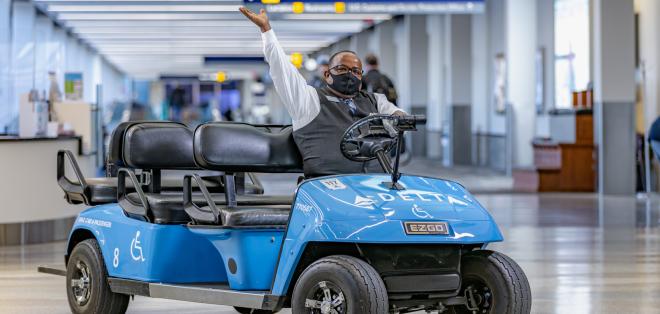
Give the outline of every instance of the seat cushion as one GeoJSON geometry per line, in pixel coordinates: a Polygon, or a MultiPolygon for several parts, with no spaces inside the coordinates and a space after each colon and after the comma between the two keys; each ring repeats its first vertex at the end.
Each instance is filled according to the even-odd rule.
{"type": "Polygon", "coordinates": [[[222,220],[224,226],[279,226],[286,225],[288,221],[291,207],[290,205],[272,205],[270,206],[240,206],[236,208],[229,209],[225,208],[221,210],[222,220]]]}
{"type": "Polygon", "coordinates": [[[104,204],[108,203],[117,202],[117,177],[99,177],[97,178],[89,178],[85,179],[86,182],[89,188],[90,205],[104,204]]]}
{"type": "MultiPolygon", "coordinates": [[[[92,205],[96,205],[117,202],[117,177],[97,177],[95,178],[86,178],[85,180],[89,188],[89,197],[92,205]]],[[[165,172],[161,179],[161,189],[164,191],[182,191],[183,175],[190,172],[171,173],[165,172]]],[[[222,190],[222,186],[218,179],[210,177],[204,180],[207,188],[211,191],[218,191],[222,190]]],[[[252,184],[246,184],[244,193],[253,194],[260,189],[252,184]]],[[[126,187],[132,192],[132,182],[126,181],[126,187]]],[[[218,173],[208,172],[209,177],[218,173]]],[[[199,172],[202,174],[208,174],[205,172],[199,172]]],[[[195,186],[193,189],[197,189],[195,186]]]]}
{"type": "MultiPolygon", "coordinates": [[[[183,196],[179,193],[144,193],[151,209],[155,223],[166,224],[186,223],[191,220],[183,208],[183,196]]],[[[264,206],[279,206],[283,208],[290,208],[293,200],[292,196],[258,195],[237,195],[237,201],[238,205],[251,207],[255,206],[259,207],[264,206]]],[[[258,218],[259,214],[253,211],[249,214],[240,214],[230,219],[238,221],[261,221],[276,214],[274,213],[262,213],[263,218],[258,218]],[[251,217],[244,217],[246,215],[251,217]]],[[[200,193],[193,193],[192,201],[199,206],[207,206],[207,202],[200,193]]],[[[226,203],[224,194],[211,194],[216,205],[224,206],[226,203]]],[[[140,200],[137,193],[128,193],[126,197],[132,204],[140,204],[140,200]]],[[[288,216],[288,210],[286,215],[288,216]]]]}

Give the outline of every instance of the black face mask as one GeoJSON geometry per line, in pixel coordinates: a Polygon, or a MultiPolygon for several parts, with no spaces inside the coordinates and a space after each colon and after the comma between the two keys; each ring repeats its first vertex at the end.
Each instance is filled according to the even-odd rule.
{"type": "Polygon", "coordinates": [[[345,95],[352,96],[357,95],[360,89],[361,84],[361,80],[350,72],[345,74],[337,75],[330,73],[333,81],[329,86],[334,90],[340,93],[345,95]]]}

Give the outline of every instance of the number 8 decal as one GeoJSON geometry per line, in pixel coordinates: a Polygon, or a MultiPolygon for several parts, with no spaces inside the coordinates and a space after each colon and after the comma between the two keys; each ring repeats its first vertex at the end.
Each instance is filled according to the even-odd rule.
{"type": "Polygon", "coordinates": [[[120,249],[116,248],[114,250],[113,267],[116,268],[118,267],[119,263],[119,250],[120,249]]]}

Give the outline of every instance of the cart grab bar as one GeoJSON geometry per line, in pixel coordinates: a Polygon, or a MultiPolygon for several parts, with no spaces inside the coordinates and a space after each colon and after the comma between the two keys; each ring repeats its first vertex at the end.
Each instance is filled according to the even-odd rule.
{"type": "Polygon", "coordinates": [[[153,216],[147,199],[141,185],[132,169],[124,168],[120,168],[117,173],[117,198],[118,202],[123,209],[129,213],[145,217],[149,222],[153,221],[153,216]],[[126,175],[131,181],[136,192],[140,200],[141,204],[137,205],[130,201],[126,196],[126,175]]]}
{"type": "Polygon", "coordinates": [[[219,224],[221,221],[220,213],[217,207],[201,177],[197,174],[189,174],[184,176],[183,187],[183,205],[186,212],[192,219],[195,223],[199,222],[213,224],[219,224]],[[192,179],[196,182],[207,204],[206,208],[202,208],[195,204],[192,199],[192,179]],[[206,209],[207,207],[210,211],[206,209]]]}
{"type": "Polygon", "coordinates": [[[263,194],[264,192],[264,188],[260,180],[256,174],[251,172],[247,172],[246,174],[250,179],[250,180],[253,184],[253,186],[255,190],[255,194],[263,194]]]}
{"type": "Polygon", "coordinates": [[[82,203],[89,204],[90,200],[88,198],[88,186],[84,176],[72,152],[68,150],[59,150],[57,153],[57,182],[61,189],[65,192],[65,196],[68,202],[74,204],[82,203]],[[73,171],[78,181],[77,183],[66,177],[66,159],[67,159],[69,164],[73,171]]]}
{"type": "Polygon", "coordinates": [[[57,177],[58,183],[60,187],[65,188],[63,185],[66,181],[70,186],[74,186],[78,189],[80,189],[79,193],[83,193],[83,192],[87,187],[86,181],[72,152],[68,150],[59,150],[57,153],[57,177]],[[75,175],[79,183],[77,184],[66,177],[65,170],[65,156],[74,172],[75,175]]]}

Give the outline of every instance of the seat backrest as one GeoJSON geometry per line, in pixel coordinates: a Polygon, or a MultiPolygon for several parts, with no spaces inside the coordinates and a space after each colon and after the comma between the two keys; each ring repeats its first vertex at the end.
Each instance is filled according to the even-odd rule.
{"type": "Polygon", "coordinates": [[[256,172],[269,173],[302,172],[302,158],[294,141],[291,126],[260,126],[241,123],[223,122],[213,122],[198,126],[194,133],[193,149],[195,162],[199,166],[206,169],[229,172],[256,172]]]}
{"type": "Polygon", "coordinates": [[[125,131],[122,148],[122,159],[125,166],[140,169],[199,169],[196,165],[193,159],[193,132],[183,124],[175,123],[151,122],[143,122],[129,125],[125,131]]]}
{"type": "Polygon", "coordinates": [[[186,126],[180,123],[168,121],[159,121],[156,120],[152,121],[129,121],[120,123],[113,131],[110,140],[108,148],[107,169],[107,175],[112,177],[116,176],[117,169],[127,166],[124,160],[124,140],[126,132],[131,126],[139,124],[148,124],[152,125],[156,124],[163,125],[169,125],[186,126]]]}

